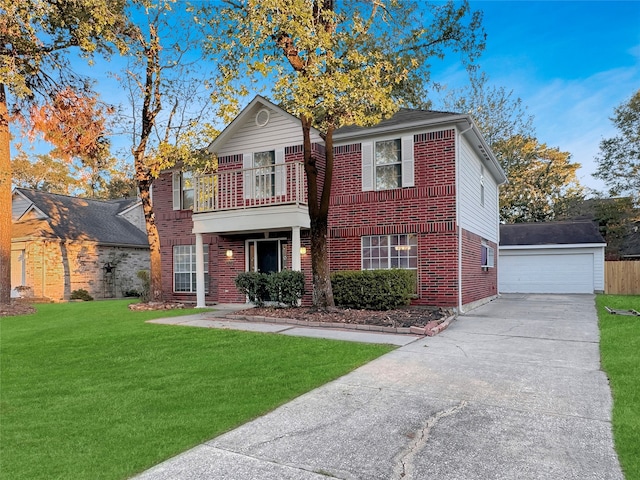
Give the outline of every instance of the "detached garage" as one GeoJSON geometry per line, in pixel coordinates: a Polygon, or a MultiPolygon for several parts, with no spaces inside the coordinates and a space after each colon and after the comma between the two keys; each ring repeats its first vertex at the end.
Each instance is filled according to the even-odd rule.
{"type": "Polygon", "coordinates": [[[604,257],[605,241],[593,222],[546,222],[500,225],[500,232],[498,284],[500,293],[591,293],[604,291],[604,257]]]}

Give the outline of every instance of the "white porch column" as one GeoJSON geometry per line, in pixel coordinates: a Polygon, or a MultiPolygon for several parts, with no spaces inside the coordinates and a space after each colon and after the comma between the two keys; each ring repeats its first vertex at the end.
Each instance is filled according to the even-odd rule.
{"type": "Polygon", "coordinates": [[[300,227],[295,225],[292,229],[292,251],[291,255],[292,259],[292,271],[301,271],[301,258],[300,249],[301,245],[300,234],[300,227]]]}
{"type": "Polygon", "coordinates": [[[196,301],[197,299],[196,308],[205,308],[205,289],[204,266],[203,238],[201,233],[196,233],[196,301]]]}

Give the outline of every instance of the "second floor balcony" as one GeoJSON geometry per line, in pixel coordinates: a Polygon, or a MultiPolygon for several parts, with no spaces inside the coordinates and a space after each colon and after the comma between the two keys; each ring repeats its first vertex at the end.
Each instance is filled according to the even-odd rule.
{"type": "Polygon", "coordinates": [[[193,210],[194,232],[237,233],[251,231],[274,230],[296,226],[308,229],[307,188],[303,162],[288,162],[252,168],[199,175],[194,178],[194,203],[193,210]]]}
{"type": "Polygon", "coordinates": [[[193,213],[200,213],[288,204],[307,205],[307,190],[303,162],[291,162],[281,164],[238,170],[217,172],[212,174],[199,175],[194,178],[194,202],[193,213]]]}

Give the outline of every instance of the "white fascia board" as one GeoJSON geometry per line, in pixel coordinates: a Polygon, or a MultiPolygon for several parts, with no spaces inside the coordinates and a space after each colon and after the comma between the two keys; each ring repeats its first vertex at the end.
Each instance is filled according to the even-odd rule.
{"type": "Polygon", "coordinates": [[[141,200],[138,200],[137,202],[118,213],[116,214],[119,216],[123,215],[138,207],[142,204],[141,200]]]}
{"type": "Polygon", "coordinates": [[[606,243],[599,243],[595,244],[594,243],[590,244],[556,244],[534,245],[523,245],[503,246],[499,246],[499,250],[521,250],[544,249],[564,249],[587,248],[604,248],[606,245],[606,243]]]}

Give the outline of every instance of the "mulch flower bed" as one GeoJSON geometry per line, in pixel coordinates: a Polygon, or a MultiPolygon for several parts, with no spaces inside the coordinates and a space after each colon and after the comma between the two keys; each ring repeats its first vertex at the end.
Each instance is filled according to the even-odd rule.
{"type": "Polygon", "coordinates": [[[256,316],[293,319],[313,322],[336,323],[368,325],[391,327],[398,327],[425,326],[429,323],[443,320],[454,312],[444,309],[429,307],[408,307],[399,309],[384,311],[361,310],[355,309],[337,309],[327,312],[318,311],[307,307],[291,308],[262,307],[244,310],[240,313],[245,317],[256,316]]]}

